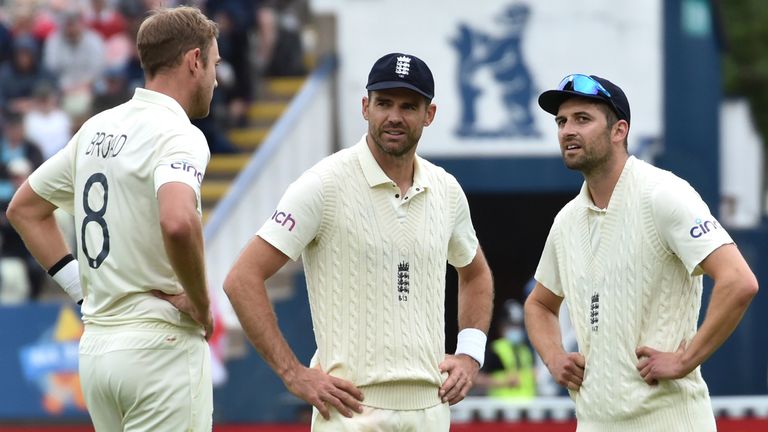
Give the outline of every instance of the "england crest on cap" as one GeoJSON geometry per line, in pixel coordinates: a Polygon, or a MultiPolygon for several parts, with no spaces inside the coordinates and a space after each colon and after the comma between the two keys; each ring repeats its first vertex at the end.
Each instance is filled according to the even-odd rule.
{"type": "Polygon", "coordinates": [[[409,74],[411,57],[406,56],[398,56],[395,68],[395,73],[401,78],[403,78],[409,74]]]}
{"type": "Polygon", "coordinates": [[[428,67],[422,60],[415,56],[401,53],[390,53],[377,60],[370,71],[366,90],[373,91],[397,88],[406,88],[417,92],[431,100],[434,96],[434,80],[431,72],[428,67]]]}

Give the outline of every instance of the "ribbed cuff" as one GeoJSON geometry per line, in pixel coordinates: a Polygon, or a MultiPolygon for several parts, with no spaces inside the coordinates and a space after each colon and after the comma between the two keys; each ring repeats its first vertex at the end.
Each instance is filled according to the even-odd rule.
{"type": "Polygon", "coordinates": [[[457,337],[457,348],[455,354],[464,354],[470,356],[478,362],[480,367],[482,367],[484,363],[485,347],[486,347],[487,337],[485,333],[478,329],[472,328],[467,328],[460,331],[457,337]]]}

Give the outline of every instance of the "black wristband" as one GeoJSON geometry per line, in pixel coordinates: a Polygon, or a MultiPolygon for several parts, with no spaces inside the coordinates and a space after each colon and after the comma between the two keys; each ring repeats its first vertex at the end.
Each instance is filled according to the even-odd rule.
{"type": "Polygon", "coordinates": [[[75,259],[72,254],[68,254],[63,257],[48,270],[47,273],[51,276],[55,275],[58,271],[62,269],[64,266],[70,262],[75,260],[75,259]]]}

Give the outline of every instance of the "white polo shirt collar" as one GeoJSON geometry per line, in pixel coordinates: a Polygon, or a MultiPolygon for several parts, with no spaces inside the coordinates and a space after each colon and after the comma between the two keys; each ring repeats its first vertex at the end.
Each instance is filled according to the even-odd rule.
{"type": "MultiPolygon", "coordinates": [[[[379,165],[368,147],[366,139],[367,135],[363,135],[362,140],[356,145],[359,160],[365,177],[370,187],[373,188],[382,185],[393,185],[396,183],[389,178],[379,165]]],[[[430,187],[428,179],[422,168],[422,159],[416,154],[414,165],[414,175],[412,189],[419,191],[425,190],[430,187]]]]}
{"type": "Polygon", "coordinates": [[[168,109],[180,117],[184,118],[187,122],[190,122],[189,118],[184,110],[176,100],[165,94],[143,88],[136,88],[132,100],[139,101],[159,105],[168,109]]]}

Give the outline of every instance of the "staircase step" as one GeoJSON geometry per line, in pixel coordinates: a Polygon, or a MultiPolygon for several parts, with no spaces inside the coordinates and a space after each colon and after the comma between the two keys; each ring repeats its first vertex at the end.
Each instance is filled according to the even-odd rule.
{"type": "Polygon", "coordinates": [[[254,151],[261,145],[273,125],[285,111],[289,102],[301,88],[305,81],[305,77],[282,77],[267,79],[263,84],[264,98],[250,106],[247,113],[249,126],[241,128],[230,129],[227,133],[229,140],[237,147],[243,150],[244,154],[213,154],[207,168],[206,177],[201,187],[202,217],[203,223],[207,222],[214,208],[227,193],[233,180],[248,164],[254,151]]]}
{"type": "Polygon", "coordinates": [[[213,154],[206,170],[206,175],[219,177],[224,176],[229,176],[233,178],[247,165],[251,158],[251,154],[235,154],[231,155],[225,154],[213,154]]]}
{"type": "Polygon", "coordinates": [[[219,180],[212,179],[203,181],[201,188],[201,200],[204,206],[206,202],[217,201],[223,198],[229,189],[231,182],[230,180],[219,180]]]}
{"type": "Polygon", "coordinates": [[[305,77],[283,77],[279,78],[269,78],[265,84],[266,92],[272,95],[288,98],[292,98],[301,88],[305,81],[305,77]]]}
{"type": "Polygon", "coordinates": [[[266,136],[268,134],[269,128],[263,127],[250,127],[246,128],[238,128],[230,130],[227,136],[234,145],[244,150],[254,151],[259,146],[266,136]]]}
{"type": "Polygon", "coordinates": [[[273,122],[277,120],[287,107],[287,103],[280,101],[264,101],[252,104],[248,111],[248,118],[254,122],[265,122],[263,121],[273,122]]]}

